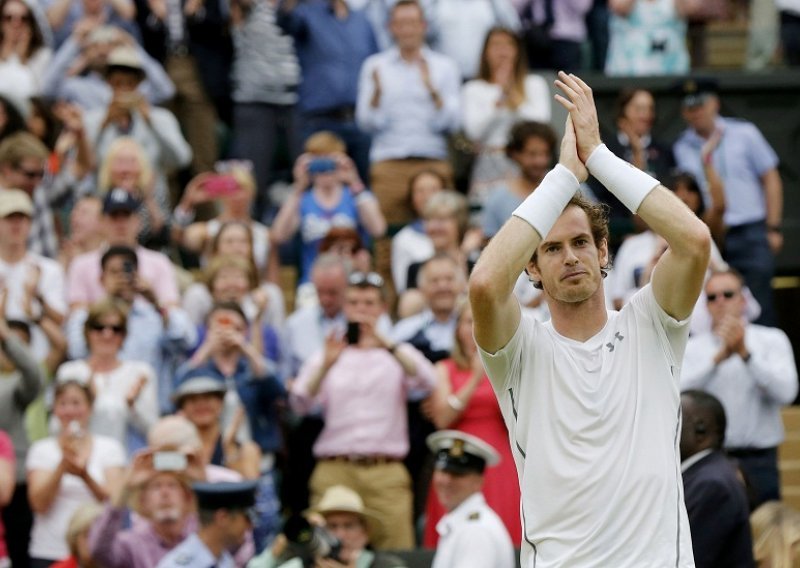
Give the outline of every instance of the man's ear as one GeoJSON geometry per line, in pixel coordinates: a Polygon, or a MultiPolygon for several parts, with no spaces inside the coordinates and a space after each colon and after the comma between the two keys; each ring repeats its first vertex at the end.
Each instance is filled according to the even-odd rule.
{"type": "Polygon", "coordinates": [[[538,269],[538,267],[534,261],[530,261],[527,265],[524,270],[528,276],[529,281],[533,284],[536,289],[541,289],[541,275],[538,269]]]}

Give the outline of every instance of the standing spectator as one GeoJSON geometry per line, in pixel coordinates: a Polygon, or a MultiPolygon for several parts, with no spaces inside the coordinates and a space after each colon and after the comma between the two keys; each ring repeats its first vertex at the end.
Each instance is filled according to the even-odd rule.
{"type": "Polygon", "coordinates": [[[306,144],[306,153],[300,156],[295,163],[293,192],[281,208],[272,227],[273,240],[277,243],[284,243],[299,232],[302,245],[298,283],[302,285],[308,282],[312,265],[318,253],[319,243],[332,227],[346,227],[358,229],[363,236],[380,237],[386,232],[386,223],[374,195],[364,185],[353,162],[344,152],[344,145],[341,139],[329,132],[318,132],[309,138],[306,144]]]}
{"type": "Polygon", "coordinates": [[[3,0],[0,4],[0,16],[2,20],[0,29],[0,91],[25,105],[30,97],[42,94],[43,77],[52,57],[50,29],[38,2],[30,2],[23,0],[3,0]]]}
{"type": "Polygon", "coordinates": [[[78,1],[62,0],[47,0],[41,3],[46,12],[47,20],[53,31],[55,48],[60,47],[75,30],[90,30],[105,24],[117,26],[130,33],[138,36],[138,29],[133,21],[136,11],[133,0],[82,0],[78,1]]]}
{"type": "Polygon", "coordinates": [[[780,33],[784,60],[787,65],[795,67],[800,66],[800,0],[775,0],[775,3],[779,10],[780,16],[780,33]]]}
{"type": "MultiPolygon", "coordinates": [[[[13,444],[10,437],[5,431],[0,429],[0,512],[11,502],[14,492],[16,484],[15,467],[15,457],[13,444]]],[[[0,566],[10,567],[10,561],[8,555],[8,549],[5,537],[5,532],[2,519],[0,519],[0,566]]]]}
{"type": "Polygon", "coordinates": [[[378,198],[384,216],[389,223],[405,223],[414,218],[408,199],[408,179],[421,168],[433,169],[449,180],[452,176],[452,169],[447,161],[446,135],[458,128],[460,121],[459,99],[460,76],[456,63],[448,57],[432,51],[424,45],[426,25],[422,8],[416,0],[399,0],[392,9],[389,26],[397,46],[370,57],[362,66],[358,84],[357,120],[360,127],[374,136],[370,154],[372,188],[378,198]]]}
{"type": "Polygon", "coordinates": [[[483,204],[482,217],[482,230],[485,237],[491,238],[497,233],[516,207],[537,188],[552,165],[556,147],[556,134],[550,126],[537,122],[523,121],[517,123],[511,128],[505,150],[505,156],[517,166],[517,175],[508,177],[489,188],[483,204]]]}
{"type": "Polygon", "coordinates": [[[702,391],[690,390],[681,394],[682,426],[680,441],[681,469],[683,473],[684,495],[692,537],[694,559],[697,568],[732,567],[753,568],[753,550],[749,519],[749,507],[744,485],[739,478],[737,471],[722,450],[726,426],[725,410],[716,398],[702,391]]]}
{"type": "Polygon", "coordinates": [[[231,154],[237,158],[250,160],[253,164],[256,187],[253,217],[260,221],[276,202],[267,192],[273,176],[280,141],[284,140],[289,150],[290,160],[294,159],[298,146],[294,108],[298,100],[297,88],[300,81],[300,69],[292,38],[287,36],[277,24],[278,0],[237,0],[231,3],[231,13],[234,54],[231,75],[233,107],[233,137],[231,154]]]}
{"type": "Polygon", "coordinates": [[[481,46],[487,36],[495,26],[501,26],[513,36],[519,32],[521,27],[519,16],[511,0],[436,0],[433,10],[439,29],[437,40],[433,45],[438,51],[454,60],[458,65],[462,79],[467,80],[476,77],[479,72],[481,46]]]}
{"type": "Polygon", "coordinates": [[[118,27],[103,24],[90,29],[86,26],[79,27],[58,49],[44,74],[43,81],[43,95],[54,100],[68,100],[86,110],[105,107],[109,104],[113,96],[112,89],[104,79],[108,56],[117,46],[126,45],[135,50],[141,61],[145,77],[137,88],[151,104],[161,104],[171,99],[175,91],[174,86],[159,62],[154,59],[137,43],[135,39],[118,27]]]}
{"type": "Polygon", "coordinates": [[[301,80],[298,92],[298,126],[301,144],[317,131],[332,131],[345,142],[348,155],[352,157],[362,179],[368,178],[371,138],[356,125],[356,108],[359,72],[365,60],[378,49],[370,23],[361,11],[350,9],[344,0],[282,0],[278,19],[282,27],[293,37],[301,68],[301,80]]]}
{"type": "MultiPolygon", "coordinates": [[[[395,44],[388,25],[393,7],[400,0],[347,0],[349,6],[353,9],[362,9],[370,22],[377,41],[378,49],[382,51],[390,48],[395,44]]],[[[425,19],[427,23],[426,40],[427,45],[436,45],[439,35],[439,26],[436,20],[437,14],[436,6],[439,0],[418,0],[423,10],[425,19]]]]}
{"type": "Polygon", "coordinates": [[[430,197],[446,188],[446,181],[436,170],[422,169],[414,174],[409,180],[409,200],[415,215],[415,219],[404,227],[392,238],[391,249],[391,269],[395,293],[403,294],[407,287],[408,271],[411,264],[422,262],[433,256],[433,244],[425,231],[423,213],[430,197]]]}
{"type": "Polygon", "coordinates": [[[609,24],[610,35],[605,70],[606,74],[621,76],[669,75],[682,75],[689,71],[689,55],[686,45],[686,22],[681,13],[682,0],[609,0],[609,6],[612,13],[609,24]]]}
{"type": "Polygon", "coordinates": [[[523,24],[523,38],[526,43],[529,64],[532,69],[545,69],[575,71],[582,67],[582,44],[588,39],[585,18],[592,6],[593,0],[512,0],[520,13],[523,24]]]}
{"type": "Polygon", "coordinates": [[[761,306],[762,311],[757,323],[770,326],[776,322],[771,282],[774,271],[774,257],[783,247],[782,223],[783,219],[783,185],[778,169],[778,157],[756,126],[747,121],[720,117],[720,100],[716,93],[716,85],[712,81],[690,79],[682,83],[683,101],[683,116],[689,127],[674,144],[674,151],[677,167],[694,175],[704,189],[705,202],[709,203],[703,161],[712,161],[724,187],[726,207],[724,219],[727,228],[723,250],[725,260],[744,276],[747,285],[761,306]],[[716,136],[719,140],[711,152],[704,153],[703,149],[716,136]]]}
{"type": "MultiPolygon", "coordinates": [[[[437,363],[437,385],[431,397],[430,409],[432,421],[438,430],[448,429],[466,433],[481,439],[494,449],[500,457],[500,463],[485,470],[482,492],[488,505],[501,519],[515,546],[519,546],[522,536],[519,509],[520,491],[508,438],[508,434],[498,403],[479,356],[472,333],[472,311],[467,302],[462,302],[456,311],[457,317],[451,356],[437,363]]],[[[425,520],[424,547],[435,548],[439,537],[437,524],[446,511],[434,492],[428,492],[425,520]]]]}
{"type": "Polygon", "coordinates": [[[703,389],[719,399],[729,419],[724,440],[728,454],[738,459],[740,465],[755,487],[758,505],[769,499],[780,499],[780,486],[777,459],[777,446],[783,441],[784,433],[780,412],[781,407],[791,403],[797,394],[797,372],[791,345],[785,333],[781,330],[748,323],[744,318],[745,302],[742,292],[743,281],[736,272],[728,271],[712,275],[705,286],[707,305],[712,321],[712,331],[693,336],[688,342],[682,370],[681,389],[703,389]]]}
{"type": "Polygon", "coordinates": [[[163,108],[152,106],[138,88],[145,76],[141,60],[137,52],[132,47],[118,47],[108,55],[105,78],[113,93],[111,101],[108,105],[88,111],[85,117],[86,134],[94,145],[98,161],[103,162],[112,142],[123,136],[129,136],[141,144],[153,167],[157,182],[166,187],[165,177],[174,170],[188,166],[192,157],[192,149],[184,138],[175,115],[163,108]]]}
{"type": "Polygon", "coordinates": [[[489,30],[481,53],[478,77],[466,83],[462,90],[462,117],[465,133],[479,150],[472,172],[470,190],[473,203],[485,204],[488,188],[493,184],[505,180],[516,172],[514,164],[506,154],[506,145],[513,126],[521,120],[546,122],[550,120],[550,93],[548,84],[542,77],[528,73],[526,59],[520,39],[512,29],[496,27],[489,30]]]}
{"type": "Polygon", "coordinates": [[[29,340],[29,334],[25,336],[26,325],[20,322],[8,321],[0,314],[0,391],[0,429],[9,435],[13,444],[15,455],[15,484],[11,500],[2,507],[2,516],[9,556],[15,566],[28,566],[28,543],[33,520],[27,492],[28,486],[25,470],[25,461],[30,442],[26,430],[25,419],[26,411],[35,400],[44,387],[44,378],[42,370],[30,350],[25,340],[29,340]]]}
{"type": "Polygon", "coordinates": [[[429,448],[437,455],[434,474],[434,486],[437,497],[447,513],[437,524],[436,528],[441,537],[432,563],[432,568],[447,568],[457,566],[480,566],[486,568],[512,568],[516,565],[513,546],[507,532],[500,519],[487,503],[482,493],[485,466],[495,466],[501,458],[495,450],[479,438],[458,431],[447,430],[433,433],[428,439],[429,448]]]}
{"type": "Polygon", "coordinates": [[[26,459],[29,501],[35,514],[30,546],[31,568],[45,568],[55,561],[67,557],[66,532],[70,517],[87,500],[104,501],[116,490],[122,478],[125,459],[123,448],[113,439],[90,433],[88,429],[92,405],[92,394],[88,386],[74,381],[66,381],[56,386],[53,413],[59,424],[59,434],[36,442],[31,446],[26,459]]]}
{"type": "Polygon", "coordinates": [[[88,351],[88,358],[63,363],[56,374],[57,381],[76,380],[91,387],[95,396],[90,429],[93,433],[100,434],[113,438],[128,450],[128,455],[144,443],[148,430],[158,420],[159,411],[155,370],[147,362],[122,360],[120,354],[127,335],[127,310],[123,304],[107,299],[94,304],[90,307],[83,329],[88,351]],[[135,440],[128,440],[132,434],[135,440]]]}
{"type": "Polygon", "coordinates": [[[71,310],[88,305],[103,298],[105,294],[101,281],[101,258],[109,246],[124,246],[132,248],[136,251],[138,270],[143,280],[153,291],[160,305],[166,307],[178,305],[180,300],[174,268],[169,259],[163,254],[140,246],[137,239],[140,232],[141,223],[138,213],[141,203],[125,190],[113,190],[106,195],[103,201],[103,212],[101,227],[104,234],[103,245],[74,258],[67,275],[67,286],[68,302],[71,310]]]}
{"type": "Polygon", "coordinates": [[[393,529],[374,542],[376,548],[412,548],[413,544],[411,479],[402,462],[408,450],[406,399],[410,390],[429,391],[435,383],[434,370],[426,358],[409,344],[395,344],[376,330],[376,323],[385,310],[383,279],[375,273],[355,273],[350,276],[344,309],[347,319],[357,325],[358,337],[351,333],[349,346],[343,337],[332,333],[326,338],[324,350],[308,361],[291,387],[291,402],[296,413],[307,414],[321,405],[325,425],[314,446],[314,454],[318,461],[310,482],[312,507],[317,505],[326,490],[333,485],[346,485],[364,497],[366,506],[373,510],[384,525],[393,529]]]}

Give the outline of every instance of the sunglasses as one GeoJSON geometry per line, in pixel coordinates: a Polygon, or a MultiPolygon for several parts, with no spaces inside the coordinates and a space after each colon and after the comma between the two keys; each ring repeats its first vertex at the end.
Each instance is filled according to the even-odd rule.
{"type": "Polygon", "coordinates": [[[350,275],[348,282],[350,286],[370,286],[378,288],[383,288],[384,284],[384,279],[378,274],[374,272],[365,273],[363,272],[355,272],[350,275]]]}
{"type": "Polygon", "coordinates": [[[708,303],[712,303],[720,297],[724,297],[726,299],[730,299],[734,297],[737,293],[736,291],[732,290],[726,290],[720,293],[711,293],[707,294],[706,298],[708,303]]]}
{"type": "Polygon", "coordinates": [[[2,17],[3,22],[16,22],[31,23],[31,15],[7,14],[3,14],[2,17]]]}
{"type": "Polygon", "coordinates": [[[28,170],[21,167],[16,167],[17,171],[19,172],[27,178],[32,180],[35,179],[41,179],[44,177],[45,173],[44,169],[28,170]]]}
{"type": "Polygon", "coordinates": [[[124,326],[120,325],[110,325],[98,323],[89,324],[89,328],[94,331],[101,332],[107,330],[109,330],[118,335],[122,334],[125,330],[124,326]]]}

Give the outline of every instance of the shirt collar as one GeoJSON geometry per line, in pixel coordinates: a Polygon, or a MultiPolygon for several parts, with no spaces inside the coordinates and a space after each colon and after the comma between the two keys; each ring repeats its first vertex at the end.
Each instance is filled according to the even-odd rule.
{"type": "Polygon", "coordinates": [[[463,521],[467,520],[470,515],[485,506],[485,499],[482,493],[479,491],[470,496],[466,499],[453,510],[443,516],[437,524],[436,529],[440,536],[444,536],[450,532],[452,528],[463,521]]]}
{"type": "Polygon", "coordinates": [[[707,448],[691,456],[685,460],[681,461],[681,472],[684,473],[694,465],[715,451],[711,448],[707,448]]]}

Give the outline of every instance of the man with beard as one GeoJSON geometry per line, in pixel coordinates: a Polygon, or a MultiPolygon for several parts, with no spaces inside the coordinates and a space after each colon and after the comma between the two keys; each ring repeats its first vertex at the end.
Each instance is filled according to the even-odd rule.
{"type": "Polygon", "coordinates": [[[487,238],[493,237],[519,204],[537,188],[552,165],[556,143],[556,134],[549,125],[532,121],[523,121],[516,124],[511,130],[506,148],[506,154],[519,168],[519,175],[496,185],[487,192],[487,199],[482,211],[481,227],[487,238]]]}

